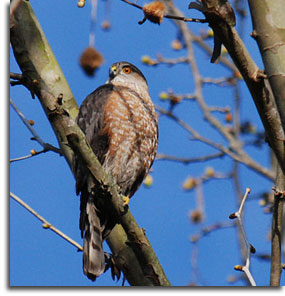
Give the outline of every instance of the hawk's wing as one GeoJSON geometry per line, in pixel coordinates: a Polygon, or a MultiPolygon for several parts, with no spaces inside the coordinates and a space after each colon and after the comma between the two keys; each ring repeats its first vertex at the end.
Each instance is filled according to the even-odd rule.
{"type": "MultiPolygon", "coordinates": [[[[104,162],[104,156],[108,150],[109,142],[108,135],[102,133],[104,126],[104,107],[111,93],[113,92],[114,86],[110,84],[105,84],[98,88],[86,97],[81,106],[76,120],[78,125],[84,133],[86,137],[94,152],[101,164],[104,162]]],[[[76,191],[78,195],[86,184],[87,180],[88,170],[81,164],[79,160],[75,156],[75,161],[74,168],[76,180],[76,191]]]]}

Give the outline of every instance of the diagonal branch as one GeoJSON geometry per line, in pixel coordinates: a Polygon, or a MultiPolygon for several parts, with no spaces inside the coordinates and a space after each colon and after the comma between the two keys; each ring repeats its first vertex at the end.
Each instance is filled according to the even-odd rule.
{"type": "MultiPolygon", "coordinates": [[[[285,169],[285,153],[284,144],[281,140],[285,138],[280,119],[269,84],[264,74],[257,66],[249,54],[236,30],[223,19],[219,18],[214,14],[212,17],[211,12],[204,10],[205,16],[209,18],[209,24],[217,38],[224,44],[235,64],[234,66],[222,57],[220,57],[220,61],[229,68],[234,71],[239,70],[245,81],[251,94],[257,108],[260,117],[263,123],[270,146],[274,152],[284,172],[285,169]]],[[[174,20],[184,37],[188,52],[192,41],[198,42],[199,45],[209,53],[209,48],[198,37],[191,33],[187,26],[182,21],[174,20]]],[[[176,15],[183,16],[181,12],[174,6],[172,0],[162,0],[166,6],[168,11],[176,15]]],[[[219,6],[219,0],[211,1],[210,6],[216,5],[219,6]]],[[[194,72],[196,66],[192,64],[192,71],[194,72]]],[[[217,123],[211,121],[214,125],[217,123]]],[[[206,4],[209,0],[205,0],[206,4]]],[[[191,62],[191,55],[189,58],[191,62]]]]}
{"type": "Polygon", "coordinates": [[[33,137],[32,139],[36,141],[43,147],[43,151],[42,152],[52,151],[57,153],[61,155],[60,149],[57,148],[52,145],[47,143],[43,141],[27,119],[26,118],[24,115],[12,100],[10,97],[10,103],[13,108],[21,119],[25,125],[29,130],[32,133],[33,137]]]}
{"type": "MultiPolygon", "coordinates": [[[[267,138],[283,171],[285,171],[285,152],[284,143],[279,139],[284,139],[284,132],[282,128],[280,116],[277,110],[273,95],[268,82],[267,77],[257,66],[248,52],[238,33],[232,25],[227,22],[225,18],[219,17],[212,11],[205,9],[203,12],[206,17],[209,21],[209,26],[213,29],[215,38],[224,45],[244,79],[253,99],[266,132],[267,138]]],[[[211,0],[205,0],[204,3],[209,3],[210,6],[214,7],[218,10],[219,4],[219,0],[209,1],[211,0]]]]}
{"type": "MultiPolygon", "coordinates": [[[[182,17],[177,15],[173,15],[165,14],[163,17],[165,18],[177,20],[185,22],[195,22],[204,23],[208,22],[207,20],[203,19],[190,18],[182,17]]],[[[130,5],[141,10],[143,10],[143,7],[139,5],[128,0],[120,0],[130,5]]],[[[142,22],[144,21],[140,22],[138,23],[140,24],[144,23],[142,22]]]]}
{"type": "Polygon", "coordinates": [[[191,158],[186,158],[178,157],[161,153],[158,153],[156,156],[156,160],[166,160],[183,163],[183,164],[187,164],[197,162],[201,162],[208,161],[214,159],[223,157],[226,154],[222,152],[218,152],[218,153],[207,155],[201,157],[191,158]]]}
{"type": "Polygon", "coordinates": [[[206,144],[216,149],[229,156],[233,159],[244,164],[255,171],[259,173],[270,180],[274,180],[274,173],[270,170],[264,167],[257,162],[252,159],[249,155],[240,148],[240,146],[230,149],[221,144],[213,142],[209,139],[202,136],[195,130],[190,126],[172,113],[156,105],[156,109],[162,114],[167,116],[174,121],[188,132],[192,137],[192,139],[197,140],[206,144]]]}
{"type": "Polygon", "coordinates": [[[43,153],[47,153],[46,152],[51,150],[46,150],[44,149],[40,151],[35,151],[33,148],[30,152],[30,154],[25,156],[19,157],[12,159],[10,159],[10,163],[12,163],[18,161],[27,159],[43,153]]]}
{"type": "Polygon", "coordinates": [[[102,167],[85,138],[85,136],[76,124],[70,120],[66,127],[66,133],[68,142],[74,152],[80,156],[81,160],[85,163],[89,170],[95,178],[101,185],[102,191],[108,194],[106,198],[113,208],[114,212],[127,235],[129,244],[133,250],[141,266],[145,276],[151,279],[152,285],[166,286],[170,285],[158,260],[144,232],[137,224],[134,218],[128,209],[125,209],[123,199],[117,191],[117,185],[114,181],[111,175],[109,175],[104,171],[102,167]]]}
{"type": "Polygon", "coordinates": [[[32,208],[19,197],[11,192],[10,193],[10,197],[11,197],[22,206],[26,209],[38,219],[43,223],[43,228],[48,229],[49,229],[54,232],[61,237],[71,244],[75,246],[79,251],[83,251],[83,250],[82,246],[69,237],[61,231],[54,226],[39,214],[32,208]]]}

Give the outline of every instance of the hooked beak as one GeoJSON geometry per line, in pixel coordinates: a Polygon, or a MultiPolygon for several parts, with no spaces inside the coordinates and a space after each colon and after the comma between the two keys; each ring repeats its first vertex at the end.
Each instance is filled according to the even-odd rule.
{"type": "Polygon", "coordinates": [[[117,66],[114,65],[110,67],[109,76],[109,77],[106,83],[110,83],[117,74],[117,66]]]}

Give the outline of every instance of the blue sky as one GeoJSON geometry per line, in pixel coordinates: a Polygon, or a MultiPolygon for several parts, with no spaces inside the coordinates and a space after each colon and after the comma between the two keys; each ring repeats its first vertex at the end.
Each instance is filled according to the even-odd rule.
{"type": "MultiPolygon", "coordinates": [[[[138,66],[147,78],[151,96],[154,102],[164,108],[169,106],[159,99],[159,94],[170,89],[177,93],[192,93],[194,89],[192,75],[187,65],[149,67],[141,63],[141,56],[148,55],[154,58],[159,53],[167,59],[186,55],[185,49],[177,52],[171,48],[171,43],[177,36],[176,27],[166,18],[160,26],[147,22],[141,26],[136,23],[143,18],[142,12],[120,1],[112,1],[110,14],[111,30],[107,32],[101,29],[100,24],[104,19],[104,2],[99,0],[95,47],[104,55],[104,63],[93,78],[86,77],[78,63],[81,52],[88,46],[91,8],[88,0],[84,9],[77,8],[76,1],[61,0],[39,1],[31,0],[30,2],[77,101],[79,105],[89,93],[106,81],[109,67],[113,62],[126,60],[138,66]]],[[[203,174],[207,165],[222,173],[230,172],[233,164],[229,157],[221,159],[187,165],[159,160],[154,163],[152,175],[154,180],[152,188],[142,186],[130,202],[130,208],[139,225],[143,227],[172,285],[185,286],[195,280],[191,263],[194,248],[188,237],[198,232],[201,227],[228,220],[228,215],[238,209],[232,180],[209,181],[203,187],[205,210],[206,215],[202,225],[191,225],[188,215],[195,207],[195,191],[185,192],[181,188],[183,182],[188,175],[196,177],[203,174]]],[[[39,221],[11,199],[10,204],[10,286],[120,286],[122,281],[113,282],[109,271],[102,275],[94,284],[82,274],[82,254],[51,231],[43,229],[39,221]]],[[[20,197],[51,223],[76,241],[82,243],[78,226],[79,212],[79,198],[75,193],[74,179],[64,159],[52,151],[23,161],[10,164],[10,190],[20,197]]],[[[200,240],[198,247],[198,277],[197,284],[205,286],[219,286],[230,285],[227,280],[229,275],[241,275],[233,270],[234,265],[242,263],[235,228],[226,228],[214,232],[200,240]]],[[[161,117],[159,124],[159,143],[158,152],[183,157],[196,157],[206,155],[217,151],[198,142],[189,141],[189,135],[166,117],[161,117]]],[[[250,198],[245,205],[244,221],[248,237],[259,253],[270,253],[270,244],[267,238],[271,221],[270,215],[265,215],[256,198],[250,198]]],[[[34,127],[43,140],[57,146],[56,138],[37,99],[33,100],[25,88],[16,85],[10,92],[11,98],[28,119],[34,119],[34,127]]],[[[30,149],[40,150],[40,145],[30,140],[31,135],[12,108],[10,114],[10,157],[14,158],[29,154],[30,149]]],[[[179,104],[174,113],[204,136],[223,143],[223,139],[203,120],[195,102],[190,101],[179,104]]],[[[241,188],[251,187],[253,196],[259,197],[262,192],[271,190],[271,182],[240,165],[241,188]]],[[[210,106],[233,106],[233,89],[207,85],[204,89],[204,98],[210,106]]],[[[195,46],[195,54],[201,74],[206,77],[219,78],[230,74],[229,70],[209,62],[210,57],[195,46]]],[[[262,127],[250,95],[240,81],[242,112],[242,120],[251,120],[259,131],[262,127]]],[[[269,285],[269,264],[253,256],[251,263],[252,273],[258,285],[269,285]]],[[[251,25],[247,20],[245,24],[244,40],[257,64],[262,67],[256,44],[250,37],[251,25]]],[[[261,149],[252,147],[246,150],[252,157],[266,167],[271,164],[267,147],[261,149]]],[[[188,3],[176,1],[187,16],[201,17],[197,12],[186,10],[188,3]]],[[[201,29],[208,30],[207,25],[190,23],[189,27],[197,34],[201,29]]],[[[19,69],[11,51],[10,70],[18,73],[19,69]]],[[[244,285],[243,281],[237,281],[234,285],[244,285]]]]}

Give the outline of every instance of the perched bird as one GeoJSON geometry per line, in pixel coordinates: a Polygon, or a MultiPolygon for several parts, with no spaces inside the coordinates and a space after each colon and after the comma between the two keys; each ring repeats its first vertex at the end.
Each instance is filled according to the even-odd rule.
{"type": "MultiPolygon", "coordinates": [[[[135,66],[127,62],[116,62],[111,66],[107,82],[88,95],[81,105],[77,119],[77,123],[84,133],[95,154],[107,173],[111,174],[119,187],[120,193],[128,198],[132,197],[148,173],[156,155],[158,136],[158,122],[153,103],[149,95],[147,82],[141,71],[135,66]]],[[[76,188],[77,194],[81,193],[80,204],[80,226],[81,234],[84,238],[83,263],[83,270],[89,279],[94,280],[105,270],[105,260],[102,242],[108,235],[116,223],[104,198],[98,189],[98,185],[78,156],[74,158],[74,170],[76,178],[76,188]]]]}

